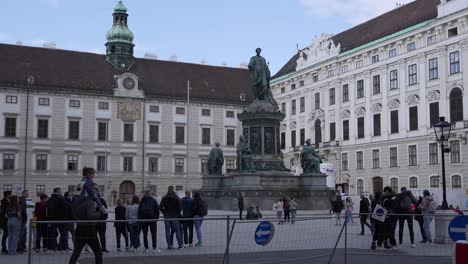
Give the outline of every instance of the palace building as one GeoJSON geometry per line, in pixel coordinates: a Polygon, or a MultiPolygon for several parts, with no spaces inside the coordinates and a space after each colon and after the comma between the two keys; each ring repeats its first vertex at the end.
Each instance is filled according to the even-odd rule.
{"type": "Polygon", "coordinates": [[[424,189],[429,189],[441,199],[441,153],[435,138],[432,125],[443,115],[452,125],[452,133],[448,144],[451,151],[445,155],[449,202],[459,205],[468,187],[468,94],[466,90],[468,86],[468,0],[417,0],[335,35],[323,34],[312,41],[311,45],[297,51],[272,79],[271,83],[274,96],[286,117],[281,126],[281,144],[286,165],[298,174],[301,173],[300,162],[300,150],[306,139],[311,138],[328,162],[334,164],[337,188],[350,195],[370,194],[388,185],[398,190],[404,186],[419,194],[424,189]]]}
{"type": "Polygon", "coordinates": [[[168,185],[174,185],[177,191],[201,187],[201,175],[205,173],[208,154],[215,142],[220,142],[224,151],[225,161],[224,171],[235,169],[235,148],[241,128],[237,115],[251,99],[248,70],[134,57],[133,33],[129,30],[127,10],[120,0],[114,10],[112,28],[107,32],[106,55],[45,48],[0,44],[0,186],[5,191],[19,192],[25,188],[33,194],[50,193],[54,187],[61,187],[64,191],[73,190],[81,178],[81,170],[84,166],[93,167],[97,170],[96,182],[105,198],[114,204],[117,198],[149,189],[154,193],[164,194],[168,185]]]}

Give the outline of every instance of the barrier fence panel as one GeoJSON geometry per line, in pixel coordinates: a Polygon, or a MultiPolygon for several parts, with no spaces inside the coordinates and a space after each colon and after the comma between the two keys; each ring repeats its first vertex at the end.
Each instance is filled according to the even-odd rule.
{"type": "Polygon", "coordinates": [[[57,250],[60,243],[60,230],[65,225],[75,226],[74,238],[70,235],[68,239],[68,244],[71,249],[78,247],[85,242],[89,242],[90,246],[84,246],[79,258],[79,263],[94,263],[95,254],[92,249],[96,241],[101,246],[104,239],[99,236],[100,230],[104,230],[105,246],[108,251],[103,253],[103,262],[124,263],[134,261],[136,257],[143,262],[153,259],[162,263],[193,260],[197,261],[203,259],[202,263],[222,263],[227,243],[227,218],[207,218],[203,219],[183,219],[189,228],[193,221],[193,240],[190,242],[190,232],[188,228],[186,245],[182,233],[181,236],[180,249],[177,235],[173,233],[173,246],[170,250],[166,237],[166,225],[179,225],[182,232],[183,224],[180,220],[160,219],[156,221],[140,220],[135,224],[124,221],[106,221],[92,222],[88,221],[48,222],[31,222],[34,224],[47,227],[48,231],[44,244],[41,242],[41,249],[37,251],[33,249],[35,244],[32,238],[29,253],[29,263],[42,264],[68,263],[73,254],[73,250],[57,250]],[[121,235],[120,250],[117,250],[116,227],[127,233],[129,249],[126,248],[125,238],[121,235]],[[156,229],[156,244],[154,248],[151,232],[151,228],[156,229]],[[142,232],[147,229],[148,250],[146,251],[145,240],[142,232]],[[200,233],[196,231],[195,223],[201,223],[200,233]],[[131,245],[137,245],[141,244],[136,250],[131,245]],[[132,236],[135,232],[139,232],[139,236],[132,236]],[[201,235],[202,243],[197,244],[201,235]],[[45,244],[46,251],[42,250],[45,244]]]}

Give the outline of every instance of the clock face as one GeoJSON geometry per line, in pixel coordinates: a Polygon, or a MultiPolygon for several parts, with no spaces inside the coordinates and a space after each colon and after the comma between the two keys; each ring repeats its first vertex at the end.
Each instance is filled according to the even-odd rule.
{"type": "Polygon", "coordinates": [[[131,77],[127,77],[123,80],[123,84],[124,88],[128,89],[129,90],[133,89],[135,86],[135,82],[131,77]]]}

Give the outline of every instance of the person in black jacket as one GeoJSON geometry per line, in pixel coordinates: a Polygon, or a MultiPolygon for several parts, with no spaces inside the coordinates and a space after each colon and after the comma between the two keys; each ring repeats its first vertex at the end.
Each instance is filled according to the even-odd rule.
{"type": "Polygon", "coordinates": [[[239,193],[239,195],[237,199],[239,212],[239,219],[242,220],[242,216],[244,208],[244,198],[242,193],[239,193]]]}
{"type": "MultiPolygon", "coordinates": [[[[116,234],[117,248],[117,252],[121,252],[120,242],[121,234],[124,238],[126,250],[127,251],[129,251],[129,245],[128,243],[129,241],[127,229],[127,223],[125,222],[114,222],[114,226],[116,234]]],[[[125,213],[126,213],[126,209],[123,205],[123,203],[121,199],[117,199],[117,206],[115,209],[115,220],[126,220],[125,213]]]]}
{"type": "Polygon", "coordinates": [[[10,191],[5,191],[3,195],[3,199],[1,200],[0,211],[0,227],[3,231],[2,239],[1,242],[2,248],[1,252],[2,254],[6,254],[8,253],[7,248],[7,242],[8,234],[7,221],[6,214],[8,207],[9,209],[10,200],[12,196],[12,192],[10,191]]]}
{"type": "MultiPolygon", "coordinates": [[[[101,244],[102,252],[107,253],[109,253],[106,246],[106,223],[104,222],[102,223],[97,223],[97,230],[99,238],[101,244]]],[[[97,196],[100,201],[100,202],[102,205],[106,210],[108,209],[106,201],[101,197],[99,189],[98,188],[97,195],[97,196]]],[[[100,221],[101,220],[107,220],[108,216],[107,212],[106,214],[102,214],[100,221]]]]}
{"type": "MultiPolygon", "coordinates": [[[[64,200],[66,208],[66,220],[69,221],[74,220],[72,214],[72,207],[73,209],[72,200],[72,196],[69,192],[65,192],[64,195],[64,200]]],[[[73,223],[66,223],[65,226],[65,231],[68,237],[69,234],[73,235],[72,236],[72,241],[76,240],[75,239],[75,224],[73,223]]],[[[64,245],[64,249],[67,250],[71,250],[68,244],[68,238],[64,245]]]]}
{"type": "Polygon", "coordinates": [[[175,233],[179,248],[183,248],[180,229],[180,225],[179,220],[181,212],[181,208],[180,199],[174,191],[174,187],[169,185],[167,194],[162,198],[160,205],[160,211],[163,213],[165,221],[165,230],[166,240],[168,245],[168,249],[173,249],[173,237],[170,233],[175,233]]]}
{"type": "MultiPolygon", "coordinates": [[[[67,214],[66,205],[60,188],[54,188],[51,197],[47,201],[47,205],[46,214],[47,220],[52,221],[65,221],[67,214]]],[[[55,223],[50,225],[48,230],[49,236],[49,241],[48,246],[51,250],[56,251],[56,250],[63,251],[67,251],[66,244],[68,240],[68,231],[66,231],[66,225],[63,223],[55,223]],[[60,240],[57,246],[57,239],[60,232],[60,240]]]]}
{"type": "Polygon", "coordinates": [[[24,190],[19,200],[21,211],[22,220],[21,221],[21,234],[19,239],[18,242],[17,252],[20,253],[25,253],[27,250],[26,246],[27,236],[27,227],[26,229],[28,219],[27,210],[26,200],[29,196],[29,194],[28,190],[24,190]]]}
{"type": "MultiPolygon", "coordinates": [[[[155,219],[153,220],[159,219],[159,214],[160,216],[158,202],[152,196],[150,191],[146,190],[144,195],[140,202],[138,209],[138,218],[144,220],[150,220],[155,219]]],[[[141,226],[143,234],[143,238],[145,250],[144,252],[147,253],[149,252],[148,237],[148,231],[150,231],[152,240],[152,244],[153,252],[160,252],[157,248],[157,222],[156,221],[152,222],[141,222],[141,226]]]]}
{"type": "Polygon", "coordinates": [[[370,208],[370,204],[368,199],[363,195],[361,195],[360,206],[359,210],[360,216],[361,231],[360,235],[365,235],[365,232],[364,225],[366,226],[373,232],[371,225],[367,222],[368,216],[369,218],[370,208]]]}
{"type": "Polygon", "coordinates": [[[398,219],[395,215],[397,206],[396,205],[397,201],[396,201],[394,192],[392,188],[387,185],[383,190],[382,201],[382,205],[387,211],[387,215],[384,224],[384,233],[386,237],[385,243],[388,241],[390,245],[385,245],[385,249],[386,248],[396,247],[395,230],[398,219]]]}
{"type": "Polygon", "coordinates": [[[340,219],[341,211],[343,210],[344,206],[341,196],[342,195],[337,195],[336,199],[332,202],[332,210],[336,218],[336,225],[341,225],[340,219]]]}

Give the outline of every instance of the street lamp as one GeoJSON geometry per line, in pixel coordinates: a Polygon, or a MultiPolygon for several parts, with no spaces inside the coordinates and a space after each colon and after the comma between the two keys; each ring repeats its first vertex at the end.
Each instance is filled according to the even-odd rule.
{"type": "Polygon", "coordinates": [[[450,148],[445,148],[445,146],[444,142],[448,142],[448,141],[450,137],[451,128],[452,128],[451,124],[445,121],[445,117],[440,117],[439,121],[433,125],[437,141],[439,142],[441,147],[442,167],[442,175],[443,197],[443,201],[440,209],[443,210],[447,210],[449,209],[448,204],[446,198],[446,184],[445,165],[445,161],[444,156],[445,152],[450,152],[450,148]]]}

